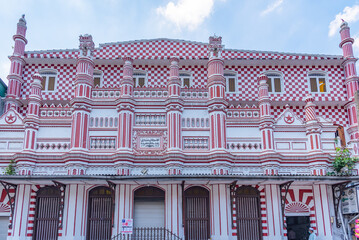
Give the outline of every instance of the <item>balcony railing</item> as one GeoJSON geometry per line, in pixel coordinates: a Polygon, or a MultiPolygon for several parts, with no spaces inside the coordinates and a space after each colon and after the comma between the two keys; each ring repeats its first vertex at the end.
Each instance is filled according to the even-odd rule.
{"type": "Polygon", "coordinates": [[[143,227],[145,228],[133,228],[133,233],[131,234],[122,234],[122,233],[112,238],[112,240],[181,240],[183,239],[179,237],[174,234],[170,231],[164,228],[154,227],[150,228],[152,227],[147,228],[143,227]]]}

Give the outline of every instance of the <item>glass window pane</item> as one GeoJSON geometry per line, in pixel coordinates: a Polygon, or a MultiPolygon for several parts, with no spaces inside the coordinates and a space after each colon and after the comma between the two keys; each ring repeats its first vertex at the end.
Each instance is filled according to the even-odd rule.
{"type": "Polygon", "coordinates": [[[139,87],[143,87],[145,84],[145,78],[138,78],[138,85],[139,87]]]}
{"type": "Polygon", "coordinates": [[[55,77],[49,77],[47,90],[52,91],[55,89],[55,77]]]}
{"type": "Polygon", "coordinates": [[[276,92],[281,92],[281,83],[280,78],[274,78],[275,93],[276,92]]]}
{"type": "Polygon", "coordinates": [[[268,92],[273,92],[272,87],[272,83],[271,78],[267,78],[268,90],[268,92]]]}
{"type": "Polygon", "coordinates": [[[326,88],[325,79],[323,78],[319,78],[319,91],[322,92],[326,92],[326,88]]]}
{"type": "Polygon", "coordinates": [[[94,85],[95,87],[98,86],[100,87],[101,85],[101,78],[99,77],[95,77],[94,80],[94,85]]]}
{"type": "Polygon", "coordinates": [[[46,76],[43,76],[42,79],[41,83],[42,87],[42,90],[45,90],[46,82],[46,76]]]}
{"type": "Polygon", "coordinates": [[[183,81],[183,85],[184,87],[188,87],[189,89],[190,85],[190,79],[188,78],[184,78],[183,81]]]}
{"type": "Polygon", "coordinates": [[[229,90],[227,91],[231,92],[235,92],[235,78],[229,78],[228,81],[229,90]]]}
{"type": "Polygon", "coordinates": [[[312,92],[318,92],[316,78],[310,78],[311,93],[312,92]]]}

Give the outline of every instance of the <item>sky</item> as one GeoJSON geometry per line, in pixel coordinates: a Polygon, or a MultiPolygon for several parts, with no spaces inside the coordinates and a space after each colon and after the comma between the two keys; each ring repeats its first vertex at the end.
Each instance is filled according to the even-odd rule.
{"type": "Polygon", "coordinates": [[[25,50],[73,49],[78,47],[79,43],[78,39],[79,35],[87,33],[92,35],[96,46],[100,43],[116,42],[142,39],[165,38],[183,39],[192,41],[207,42],[210,35],[222,36],[222,42],[226,48],[235,49],[273,51],[299,53],[341,55],[342,51],[338,46],[340,41],[339,28],[342,19],[346,20],[351,28],[352,37],[357,40],[354,45],[355,56],[359,58],[359,0],[0,0],[0,77],[6,84],[10,66],[8,56],[12,55],[14,43],[12,37],[16,31],[16,24],[23,13],[27,22],[27,35],[28,43],[25,50]]]}

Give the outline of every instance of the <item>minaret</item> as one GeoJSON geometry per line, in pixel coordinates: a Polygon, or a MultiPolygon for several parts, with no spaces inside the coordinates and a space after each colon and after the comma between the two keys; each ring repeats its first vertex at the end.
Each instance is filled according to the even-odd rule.
{"type": "Polygon", "coordinates": [[[117,150],[120,152],[132,152],[132,138],[133,134],[134,114],[134,108],[135,104],[133,99],[133,90],[134,86],[133,73],[133,59],[127,56],[123,58],[124,62],[124,66],[123,77],[120,81],[121,85],[121,94],[120,99],[118,103],[117,110],[119,114],[118,137],[118,143],[117,150]]]}
{"type": "Polygon", "coordinates": [[[172,57],[169,59],[170,63],[170,75],[169,80],[167,84],[168,92],[168,98],[166,102],[167,118],[168,142],[168,149],[167,147],[168,152],[174,152],[182,150],[182,142],[181,123],[183,107],[183,102],[180,98],[181,84],[179,76],[179,57],[172,57]]]}
{"type": "Polygon", "coordinates": [[[357,76],[355,64],[357,60],[354,56],[353,51],[353,47],[354,39],[350,35],[350,29],[348,26],[347,22],[343,21],[340,27],[341,42],[339,45],[343,50],[343,54],[344,60],[343,65],[345,73],[345,82],[347,90],[347,100],[350,102],[346,104],[346,108],[348,113],[349,123],[349,128],[347,129],[350,139],[348,145],[357,150],[353,152],[357,156],[359,156],[358,149],[358,144],[359,134],[358,130],[357,109],[354,99],[354,94],[359,90],[358,83],[359,78],[357,76]]]}
{"type": "Polygon", "coordinates": [[[274,151],[274,145],[273,126],[274,120],[271,115],[271,101],[269,96],[267,80],[267,76],[263,74],[258,77],[259,87],[259,98],[260,118],[260,122],[259,127],[261,132],[262,144],[262,148],[263,152],[272,151],[274,151]]]}
{"type": "Polygon", "coordinates": [[[73,112],[72,119],[71,149],[72,150],[80,150],[84,151],[88,150],[89,145],[88,136],[89,122],[91,107],[89,100],[91,96],[91,92],[94,84],[93,79],[93,75],[94,63],[93,61],[94,43],[91,35],[85,35],[79,37],[80,44],[79,48],[80,50],[80,54],[77,60],[76,74],[75,83],[75,97],[72,101],[73,112]]]}
{"type": "Polygon", "coordinates": [[[37,133],[39,126],[39,120],[41,101],[42,100],[41,95],[41,91],[42,87],[41,83],[42,79],[41,75],[37,71],[32,77],[33,81],[32,81],[27,111],[27,115],[25,119],[24,118],[25,126],[24,149],[24,151],[35,151],[36,147],[36,139],[37,133]]]}
{"type": "Polygon", "coordinates": [[[308,140],[309,152],[321,152],[322,149],[321,144],[321,127],[317,119],[317,117],[315,111],[315,106],[316,106],[313,102],[314,98],[310,95],[308,95],[305,99],[306,103],[305,108],[305,117],[306,133],[308,140]]]}
{"type": "Polygon", "coordinates": [[[224,74],[224,62],[221,56],[223,46],[221,37],[211,36],[209,39],[209,43],[208,47],[209,53],[209,60],[207,64],[208,72],[208,81],[209,99],[208,104],[210,123],[210,151],[226,151],[226,109],[228,104],[225,99],[225,88],[226,84],[224,74]]]}
{"type": "Polygon", "coordinates": [[[17,25],[17,33],[13,36],[14,42],[14,49],[13,54],[10,58],[11,63],[10,72],[7,78],[9,82],[7,94],[7,99],[5,107],[5,110],[9,109],[12,105],[16,111],[19,111],[21,104],[18,99],[20,95],[21,88],[24,81],[22,77],[23,66],[25,65],[24,57],[25,47],[27,43],[26,35],[26,31],[27,27],[26,26],[25,15],[22,15],[17,25]]]}

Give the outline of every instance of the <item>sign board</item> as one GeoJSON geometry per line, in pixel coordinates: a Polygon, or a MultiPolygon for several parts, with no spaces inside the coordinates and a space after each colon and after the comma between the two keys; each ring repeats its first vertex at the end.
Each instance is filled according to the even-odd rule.
{"type": "Polygon", "coordinates": [[[355,187],[351,188],[344,190],[342,197],[342,210],[343,214],[350,214],[357,213],[359,212],[358,201],[358,193],[359,187],[355,187]]]}
{"type": "Polygon", "coordinates": [[[142,137],[144,138],[140,138],[140,148],[160,148],[160,137],[142,137]]]}
{"type": "Polygon", "coordinates": [[[122,219],[122,226],[121,233],[126,234],[132,234],[133,232],[133,219],[122,219]]]}

